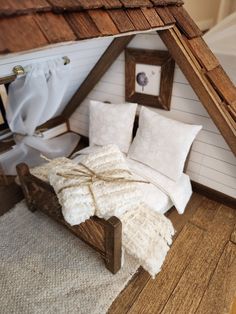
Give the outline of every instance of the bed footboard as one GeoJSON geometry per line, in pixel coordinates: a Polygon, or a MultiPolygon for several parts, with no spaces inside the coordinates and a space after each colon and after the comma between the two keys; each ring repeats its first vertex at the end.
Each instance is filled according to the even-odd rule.
{"type": "Polygon", "coordinates": [[[64,220],[59,202],[52,186],[36,177],[31,174],[29,168],[26,164],[19,164],[17,167],[17,172],[28,207],[32,212],[39,210],[56,220],[65,226],[79,238],[98,252],[104,260],[107,268],[110,271],[114,274],[118,272],[121,267],[121,261],[122,229],[122,225],[120,220],[116,217],[112,217],[107,221],[97,217],[93,217],[85,222],[77,226],[71,226],[64,220]]]}

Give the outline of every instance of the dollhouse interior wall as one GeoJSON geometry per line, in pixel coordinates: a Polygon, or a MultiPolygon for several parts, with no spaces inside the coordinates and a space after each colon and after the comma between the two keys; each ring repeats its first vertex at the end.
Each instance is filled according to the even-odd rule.
{"type": "MultiPolygon", "coordinates": [[[[192,180],[206,186],[223,193],[232,197],[236,197],[236,161],[232,152],[208,114],[179,68],[176,65],[174,80],[171,108],[170,112],[163,110],[154,109],[169,117],[186,123],[203,125],[203,129],[198,136],[193,146],[187,171],[192,180]]],[[[72,96],[87,76],[100,57],[112,41],[110,37],[79,42],[56,47],[43,49],[38,51],[22,54],[5,56],[0,59],[0,64],[3,76],[9,74],[14,66],[18,64],[24,66],[31,63],[44,61],[57,56],[67,55],[71,60],[71,74],[69,87],[63,101],[65,106],[72,96]]],[[[70,119],[70,127],[74,131],[87,136],[89,127],[89,101],[93,99],[101,101],[109,101],[115,103],[120,103],[125,102],[125,61],[123,52],[118,58],[70,119]]],[[[138,34],[128,46],[132,48],[166,50],[166,48],[159,37],[156,33],[151,33],[147,34],[138,34]]],[[[231,71],[230,75],[236,75],[231,71]]]]}

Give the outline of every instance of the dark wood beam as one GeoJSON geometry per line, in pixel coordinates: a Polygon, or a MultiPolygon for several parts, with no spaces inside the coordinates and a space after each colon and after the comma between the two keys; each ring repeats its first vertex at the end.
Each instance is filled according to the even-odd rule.
{"type": "Polygon", "coordinates": [[[115,38],[99,60],[95,66],[91,71],[85,80],[74,95],[63,112],[62,115],[65,119],[69,119],[70,117],[80,105],[94,87],[120,54],[126,47],[135,35],[129,35],[131,36],[126,36],[115,38]]]}

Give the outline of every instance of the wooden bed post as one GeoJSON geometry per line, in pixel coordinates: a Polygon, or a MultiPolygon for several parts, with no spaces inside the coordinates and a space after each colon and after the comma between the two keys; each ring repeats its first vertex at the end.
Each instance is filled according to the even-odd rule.
{"type": "Polygon", "coordinates": [[[105,245],[106,247],[106,251],[105,264],[108,270],[115,274],[119,271],[121,267],[122,253],[122,224],[120,220],[116,217],[112,217],[108,220],[107,221],[105,231],[106,235],[105,236],[106,241],[105,245]]]}

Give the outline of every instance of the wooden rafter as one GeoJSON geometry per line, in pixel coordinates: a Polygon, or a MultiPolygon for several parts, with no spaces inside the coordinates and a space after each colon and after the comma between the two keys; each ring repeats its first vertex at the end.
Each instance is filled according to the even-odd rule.
{"type": "Polygon", "coordinates": [[[85,80],[74,95],[62,114],[65,119],[71,118],[70,117],[87,96],[94,87],[105,73],[110,67],[116,59],[129,43],[133,39],[134,35],[129,36],[121,37],[114,39],[95,66],[91,71],[85,80]]]}

